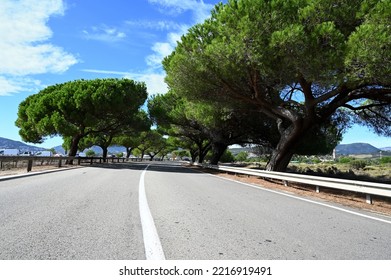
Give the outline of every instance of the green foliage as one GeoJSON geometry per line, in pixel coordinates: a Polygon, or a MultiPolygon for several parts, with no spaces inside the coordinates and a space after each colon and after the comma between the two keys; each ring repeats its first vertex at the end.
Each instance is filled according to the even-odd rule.
{"type": "Polygon", "coordinates": [[[234,162],[235,160],[235,158],[232,153],[228,150],[226,150],[223,154],[220,159],[221,162],[226,163],[234,162]]]}
{"type": "Polygon", "coordinates": [[[189,151],[185,150],[178,150],[174,152],[176,153],[175,154],[179,157],[181,158],[185,157],[189,157],[190,155],[189,151]]]}
{"type": "Polygon", "coordinates": [[[94,80],[78,80],[47,87],[37,94],[29,96],[19,105],[18,116],[16,124],[20,129],[19,133],[24,141],[38,143],[42,142],[45,138],[57,135],[63,136],[66,141],[72,156],[76,153],[79,141],[85,136],[93,134],[118,132],[121,128],[128,126],[137,125],[138,121],[139,108],[143,105],[147,97],[146,87],[144,83],[140,83],[127,79],[98,79],[94,80]]]}
{"type": "Polygon", "coordinates": [[[364,160],[360,160],[356,159],[354,160],[353,160],[349,163],[352,168],[355,169],[364,169],[366,167],[367,163],[368,162],[364,160]]]}
{"type": "Polygon", "coordinates": [[[380,164],[390,164],[391,162],[391,156],[385,156],[383,157],[379,160],[380,164]]]}
{"type": "Polygon", "coordinates": [[[247,161],[248,157],[248,153],[246,151],[242,151],[240,152],[236,155],[235,160],[241,162],[247,161]]]}
{"type": "MultiPolygon", "coordinates": [[[[269,141],[274,147],[268,169],[284,170],[291,156],[297,152],[304,153],[306,148],[329,147],[327,141],[316,145],[323,135],[331,136],[334,144],[347,124],[346,120],[338,119],[337,123],[331,123],[335,115],[341,113],[340,109],[355,114],[378,133],[389,134],[391,125],[389,117],[391,100],[391,58],[390,1],[354,0],[296,0],[292,1],[274,0],[230,0],[225,4],[219,4],[212,12],[211,18],[193,27],[184,35],[173,53],[162,62],[167,73],[166,80],[171,90],[191,101],[201,101],[213,105],[217,101],[222,106],[240,111],[247,106],[273,123],[278,129],[278,139],[269,141]],[[371,102],[363,104],[367,99],[371,102]]],[[[275,138],[275,133],[268,134],[275,138]]]]}
{"type": "MultiPolygon", "coordinates": [[[[210,147],[217,143],[227,145],[249,143],[263,143],[276,142],[277,129],[273,124],[249,106],[246,108],[235,108],[215,102],[206,102],[198,100],[194,100],[186,96],[171,91],[164,95],[155,96],[148,101],[148,106],[151,117],[161,130],[162,129],[169,135],[177,137],[185,137],[189,140],[183,148],[187,148],[191,149],[194,144],[198,146],[198,155],[205,154],[210,147]]],[[[182,139],[183,143],[187,142],[182,139]]]]}
{"type": "Polygon", "coordinates": [[[350,157],[342,157],[338,159],[338,162],[342,164],[347,164],[353,161],[354,159],[350,157]]]}
{"type": "Polygon", "coordinates": [[[141,132],[140,134],[137,141],[139,144],[137,148],[141,153],[141,157],[142,157],[147,153],[151,158],[151,159],[162,151],[166,146],[166,140],[163,136],[162,134],[155,130],[149,130],[151,131],[141,132]]]}
{"type": "Polygon", "coordinates": [[[86,156],[89,157],[93,157],[97,154],[92,150],[90,149],[86,151],[86,156]]]}

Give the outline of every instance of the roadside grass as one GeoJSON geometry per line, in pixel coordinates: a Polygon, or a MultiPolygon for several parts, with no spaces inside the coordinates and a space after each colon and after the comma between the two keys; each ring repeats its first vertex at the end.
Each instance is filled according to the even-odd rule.
{"type": "MultiPolygon", "coordinates": [[[[378,161],[368,160],[354,159],[347,162],[337,162],[331,161],[315,163],[303,162],[291,162],[288,166],[287,172],[297,173],[302,174],[337,178],[355,180],[377,182],[391,184],[391,163],[379,163],[378,161]]],[[[266,162],[254,162],[247,165],[248,168],[265,169],[266,165],[266,162]]]]}

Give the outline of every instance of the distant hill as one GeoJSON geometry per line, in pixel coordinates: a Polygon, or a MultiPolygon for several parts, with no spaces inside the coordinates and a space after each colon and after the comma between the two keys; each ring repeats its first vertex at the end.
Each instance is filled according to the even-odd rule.
{"type": "Polygon", "coordinates": [[[345,155],[365,154],[375,154],[380,152],[380,149],[377,148],[369,144],[365,143],[354,143],[350,144],[341,144],[336,146],[336,154],[345,155]]]}
{"type": "MultiPolygon", "coordinates": [[[[341,144],[336,146],[336,153],[340,155],[345,155],[368,154],[377,154],[381,151],[386,151],[387,153],[391,151],[391,147],[386,147],[379,149],[369,144],[365,143],[354,143],[352,144],[341,144]]],[[[35,152],[42,151],[47,149],[26,144],[20,141],[16,141],[6,138],[0,137],[0,149],[18,149],[22,152],[35,152]]],[[[109,149],[109,154],[116,154],[122,152],[126,152],[125,147],[121,146],[110,146],[109,149]]],[[[241,151],[252,151],[248,148],[241,148],[234,148],[230,149],[233,154],[237,154],[241,151]]],[[[102,154],[102,149],[97,146],[92,146],[91,148],[84,150],[84,152],[90,149],[94,150],[97,155],[102,154]]],[[[65,152],[61,145],[54,147],[57,153],[65,154],[65,152]]]]}
{"type": "MultiPolygon", "coordinates": [[[[17,141],[1,137],[0,138],[0,149],[18,149],[21,153],[26,152],[35,152],[47,150],[47,149],[30,145],[27,144],[20,141],[17,141]]],[[[126,148],[122,146],[118,146],[114,145],[114,146],[109,147],[108,152],[109,150],[109,154],[115,154],[123,152],[126,152],[126,148]]],[[[92,146],[92,147],[84,150],[84,153],[85,152],[90,149],[94,150],[94,151],[97,155],[101,155],[103,152],[101,148],[97,146],[92,146]]],[[[53,147],[57,153],[65,155],[65,151],[63,147],[61,145],[59,146],[53,147]]]]}
{"type": "Polygon", "coordinates": [[[34,146],[26,144],[20,141],[16,141],[9,139],[1,137],[0,138],[0,149],[19,149],[20,152],[36,152],[46,150],[46,149],[39,147],[34,146]]]}

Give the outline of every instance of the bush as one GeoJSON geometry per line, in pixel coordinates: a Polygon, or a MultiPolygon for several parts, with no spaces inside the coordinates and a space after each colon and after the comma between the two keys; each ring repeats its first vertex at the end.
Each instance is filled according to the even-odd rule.
{"type": "Polygon", "coordinates": [[[354,160],[350,162],[350,164],[351,168],[356,169],[364,169],[366,167],[367,163],[365,160],[354,160]]]}
{"type": "Polygon", "coordinates": [[[86,156],[89,157],[93,157],[97,154],[91,149],[86,151],[86,156]]]}
{"type": "Polygon", "coordinates": [[[349,157],[342,157],[340,158],[339,158],[338,162],[344,164],[350,163],[353,159],[349,157]]]}
{"type": "Polygon", "coordinates": [[[220,161],[224,163],[233,162],[235,161],[235,159],[232,153],[228,150],[226,150],[220,159],[220,161]]]}
{"type": "Polygon", "coordinates": [[[239,162],[243,162],[247,160],[248,158],[248,153],[244,151],[239,152],[236,156],[235,159],[235,160],[239,162]]]}
{"type": "Polygon", "coordinates": [[[380,160],[380,164],[386,164],[391,163],[391,156],[385,156],[387,157],[382,157],[380,160]]]}

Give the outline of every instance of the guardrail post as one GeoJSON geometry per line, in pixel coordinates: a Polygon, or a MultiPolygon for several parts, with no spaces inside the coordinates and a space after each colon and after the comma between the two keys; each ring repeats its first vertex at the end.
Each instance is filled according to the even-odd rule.
{"type": "Polygon", "coordinates": [[[371,195],[367,194],[366,195],[366,203],[371,204],[372,204],[372,199],[371,195]]]}
{"type": "Polygon", "coordinates": [[[32,169],[33,160],[28,160],[27,171],[28,172],[30,172],[32,169]]]}
{"type": "Polygon", "coordinates": [[[319,193],[320,191],[320,190],[319,186],[316,186],[316,193],[319,193]]]}

